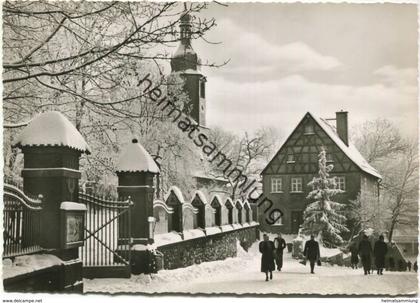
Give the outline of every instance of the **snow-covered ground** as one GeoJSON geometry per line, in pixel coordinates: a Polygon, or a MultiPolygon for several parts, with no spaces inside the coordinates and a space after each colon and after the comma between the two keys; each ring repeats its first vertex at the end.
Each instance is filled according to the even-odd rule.
{"type": "Polygon", "coordinates": [[[316,268],[314,275],[309,273],[309,265],[305,266],[293,259],[289,253],[285,253],[284,258],[283,272],[275,272],[273,280],[266,283],[264,274],[260,272],[260,257],[257,244],[254,244],[247,253],[238,247],[238,257],[224,260],[199,264],[185,268],[161,271],[157,274],[149,275],[134,275],[129,279],[102,279],[84,280],[84,286],[85,292],[133,293],[220,293],[241,294],[247,293],[270,294],[349,294],[403,295],[417,293],[418,287],[417,275],[412,272],[384,272],[383,276],[372,275],[364,276],[362,269],[354,270],[349,268],[334,266],[321,266],[316,268]]]}

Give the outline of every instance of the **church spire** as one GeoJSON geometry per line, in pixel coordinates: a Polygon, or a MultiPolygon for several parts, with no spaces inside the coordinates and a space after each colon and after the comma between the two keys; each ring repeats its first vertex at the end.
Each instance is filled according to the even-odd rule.
{"type": "Polygon", "coordinates": [[[180,43],[178,48],[174,54],[171,63],[171,67],[173,72],[189,70],[197,70],[198,61],[198,57],[191,45],[191,27],[192,29],[191,21],[191,17],[187,10],[185,3],[185,9],[183,14],[180,19],[180,43]]]}

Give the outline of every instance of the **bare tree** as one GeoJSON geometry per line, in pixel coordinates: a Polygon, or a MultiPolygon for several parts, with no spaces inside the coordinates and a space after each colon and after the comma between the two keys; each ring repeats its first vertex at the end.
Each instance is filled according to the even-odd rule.
{"type": "MultiPolygon", "coordinates": [[[[192,17],[191,39],[204,38],[205,33],[215,25],[215,19],[201,19],[197,13],[206,8],[206,3],[191,3],[184,5],[173,2],[91,2],[87,1],[71,2],[54,2],[41,0],[29,2],[6,1],[3,5],[3,103],[5,127],[5,146],[9,147],[14,134],[36,113],[47,110],[59,110],[72,120],[91,146],[93,151],[92,155],[82,159],[85,174],[84,178],[97,181],[105,174],[114,174],[115,159],[122,146],[131,140],[135,133],[153,155],[165,150],[161,160],[164,173],[168,176],[180,169],[174,163],[186,150],[170,144],[170,141],[161,141],[152,138],[152,134],[163,137],[159,131],[167,128],[165,117],[145,93],[140,81],[148,74],[155,85],[160,87],[165,95],[168,86],[176,86],[178,107],[190,100],[180,88],[183,83],[175,77],[168,79],[165,75],[161,63],[172,58],[166,46],[179,40],[178,25],[182,16],[188,12],[192,17]],[[155,147],[154,142],[163,143],[155,147]]],[[[10,150],[5,158],[5,165],[14,171],[18,157],[15,150],[10,150]]],[[[203,61],[201,65],[218,66],[203,61]]]]}
{"type": "Polygon", "coordinates": [[[248,184],[254,179],[258,180],[259,175],[266,162],[273,153],[277,145],[278,138],[277,134],[273,129],[265,128],[258,129],[255,133],[251,135],[246,131],[242,137],[219,128],[212,131],[212,139],[219,151],[223,152],[226,157],[230,169],[226,169],[226,165],[220,165],[220,160],[212,161],[210,174],[227,179],[230,185],[230,195],[232,199],[246,196],[246,192],[242,190],[248,185],[244,183],[244,178],[238,178],[237,172],[229,177],[229,172],[236,168],[247,178],[248,184]]]}
{"type": "Polygon", "coordinates": [[[417,139],[407,143],[404,150],[398,158],[394,160],[392,165],[389,168],[383,182],[384,193],[383,198],[386,214],[386,225],[388,229],[388,237],[391,242],[395,228],[401,225],[416,225],[418,210],[418,174],[419,162],[417,144],[417,139]]]}
{"type": "Polygon", "coordinates": [[[368,162],[371,163],[377,162],[388,158],[391,156],[403,151],[405,147],[405,143],[397,127],[387,119],[377,119],[373,121],[368,121],[357,127],[353,135],[353,141],[368,162]]]}

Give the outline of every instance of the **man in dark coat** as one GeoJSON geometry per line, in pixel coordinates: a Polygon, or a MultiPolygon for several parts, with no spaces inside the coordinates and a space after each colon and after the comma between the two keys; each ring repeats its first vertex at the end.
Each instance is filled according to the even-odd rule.
{"type": "Polygon", "coordinates": [[[411,261],[408,261],[407,264],[408,271],[411,272],[411,269],[412,265],[411,261]]]}
{"type": "Polygon", "coordinates": [[[383,275],[383,270],[385,266],[385,256],[387,252],[387,245],[384,241],[384,236],[380,234],[378,241],[375,242],[374,249],[375,263],[377,270],[377,274],[379,275],[383,275]]]}
{"type": "Polygon", "coordinates": [[[305,243],[304,252],[303,252],[305,257],[309,260],[310,264],[311,273],[314,274],[314,270],[315,264],[319,259],[320,257],[320,253],[319,246],[318,242],[314,240],[314,235],[311,235],[311,239],[309,240],[305,243]]]}
{"type": "Polygon", "coordinates": [[[418,265],[416,260],[413,265],[413,269],[417,274],[418,269],[418,265]]]}
{"type": "Polygon", "coordinates": [[[275,254],[275,259],[277,266],[277,270],[280,271],[281,271],[283,263],[283,251],[286,246],[286,243],[281,234],[279,232],[278,237],[277,236],[274,240],[275,254]]]}
{"type": "Polygon", "coordinates": [[[351,258],[351,266],[353,269],[357,269],[359,260],[358,255],[358,248],[356,243],[353,243],[350,248],[351,258]]]}
{"type": "Polygon", "coordinates": [[[371,259],[372,249],[367,235],[363,235],[363,237],[359,244],[359,248],[358,250],[360,255],[364,270],[364,275],[370,274],[371,264],[371,259]]]}
{"type": "Polygon", "coordinates": [[[262,240],[259,244],[259,250],[262,255],[261,260],[261,272],[264,272],[266,275],[266,281],[270,280],[269,279],[268,272],[270,272],[270,279],[272,279],[272,272],[275,268],[274,261],[274,244],[271,240],[270,242],[268,235],[264,233],[263,238],[263,242],[262,240]]]}

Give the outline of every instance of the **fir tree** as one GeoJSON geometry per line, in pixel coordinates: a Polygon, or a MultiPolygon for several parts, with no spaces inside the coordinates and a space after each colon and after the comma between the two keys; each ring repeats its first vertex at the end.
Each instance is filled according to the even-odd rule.
{"type": "Polygon", "coordinates": [[[307,199],[316,200],[308,205],[304,212],[304,222],[302,225],[302,233],[318,235],[318,238],[325,244],[329,246],[336,246],[342,244],[343,240],[339,233],[348,231],[344,224],[346,217],[343,215],[344,205],[340,203],[332,201],[332,199],[335,195],[344,192],[338,188],[334,177],[329,177],[329,173],[333,169],[333,165],[327,165],[326,160],[326,153],[323,147],[318,157],[319,169],[318,176],[313,178],[313,180],[307,185],[312,186],[313,190],[308,194],[307,199]]]}

